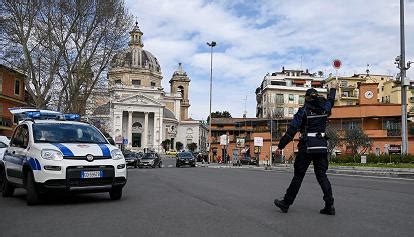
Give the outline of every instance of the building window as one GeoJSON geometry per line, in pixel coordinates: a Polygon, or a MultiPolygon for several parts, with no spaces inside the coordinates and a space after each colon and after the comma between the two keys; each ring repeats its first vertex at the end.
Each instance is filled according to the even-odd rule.
{"type": "Polygon", "coordinates": [[[348,81],[341,81],[340,84],[341,87],[347,87],[348,85],[348,81]]]}
{"type": "Polygon", "coordinates": [[[304,104],[305,100],[305,96],[301,95],[299,97],[299,104],[302,105],[304,104]]]}
{"type": "Polygon", "coordinates": [[[0,115],[3,115],[3,103],[0,103],[0,115]]]}
{"type": "Polygon", "coordinates": [[[280,118],[284,117],[284,108],[282,107],[276,107],[272,112],[272,118],[280,118]]]}
{"type": "Polygon", "coordinates": [[[294,101],[294,95],[293,94],[289,94],[289,101],[294,101]]]}
{"type": "Polygon", "coordinates": [[[115,82],[115,84],[121,84],[122,83],[121,79],[117,79],[113,82],[115,82]]]}
{"type": "Polygon", "coordinates": [[[132,80],[132,85],[137,86],[141,85],[141,80],[132,80]]]}
{"type": "Polygon", "coordinates": [[[288,111],[289,115],[290,115],[294,114],[294,108],[290,107],[289,107],[288,111]]]}
{"type": "Polygon", "coordinates": [[[15,84],[14,93],[16,95],[20,95],[20,80],[15,80],[15,84]]]}
{"type": "Polygon", "coordinates": [[[156,85],[156,83],[155,82],[151,82],[151,87],[155,87],[156,85]]]}
{"type": "Polygon", "coordinates": [[[343,123],[343,127],[344,129],[348,129],[352,130],[360,127],[360,121],[344,121],[343,123]]]}
{"type": "Polygon", "coordinates": [[[276,103],[279,104],[284,104],[284,98],[283,94],[276,94],[276,103]]]}
{"type": "Polygon", "coordinates": [[[384,86],[382,86],[381,89],[381,91],[384,91],[384,86]]]}

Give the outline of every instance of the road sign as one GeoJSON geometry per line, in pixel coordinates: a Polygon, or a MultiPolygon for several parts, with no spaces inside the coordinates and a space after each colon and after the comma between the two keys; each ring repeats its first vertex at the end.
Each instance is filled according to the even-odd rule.
{"type": "Polygon", "coordinates": [[[220,138],[220,145],[227,145],[228,143],[227,135],[221,135],[220,138]]]}
{"type": "Polygon", "coordinates": [[[237,138],[236,141],[236,146],[240,148],[244,148],[245,144],[245,138],[237,138]]]}
{"type": "Polygon", "coordinates": [[[263,145],[263,137],[254,137],[254,146],[258,146],[262,147],[263,145]]]}
{"type": "Polygon", "coordinates": [[[128,140],[129,139],[125,138],[122,140],[122,144],[127,145],[128,144],[128,140]]]}
{"type": "Polygon", "coordinates": [[[123,142],[123,137],[120,135],[119,135],[115,137],[115,143],[118,144],[122,144],[123,142]]]}
{"type": "Polygon", "coordinates": [[[336,68],[336,70],[340,69],[341,65],[342,67],[342,62],[338,59],[334,59],[332,64],[335,70],[336,68]]]}

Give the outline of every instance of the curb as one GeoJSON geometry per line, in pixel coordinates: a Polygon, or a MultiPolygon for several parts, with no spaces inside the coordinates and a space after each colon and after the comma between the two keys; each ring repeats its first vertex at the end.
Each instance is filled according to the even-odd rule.
{"type": "MultiPolygon", "coordinates": [[[[351,175],[372,176],[388,177],[403,178],[414,179],[414,169],[408,168],[386,168],[364,167],[360,167],[336,166],[338,167],[329,168],[326,174],[347,174],[351,175]]],[[[242,166],[222,165],[210,164],[201,164],[196,167],[218,169],[222,168],[227,169],[250,169],[268,171],[293,171],[293,165],[291,164],[272,166],[271,169],[266,169],[262,166],[250,166],[248,165],[242,166]]],[[[307,173],[314,173],[313,166],[309,166],[307,173]]]]}

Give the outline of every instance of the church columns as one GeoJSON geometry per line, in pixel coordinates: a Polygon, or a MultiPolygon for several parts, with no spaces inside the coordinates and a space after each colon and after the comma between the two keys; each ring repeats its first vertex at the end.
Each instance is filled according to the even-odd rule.
{"type": "Polygon", "coordinates": [[[127,132],[128,144],[128,148],[131,148],[132,146],[132,116],[133,112],[132,111],[128,111],[128,121],[127,132]]]}
{"type": "Polygon", "coordinates": [[[159,113],[154,113],[154,117],[153,132],[154,130],[153,135],[153,148],[158,151],[159,147],[156,145],[160,143],[159,140],[159,133],[158,129],[159,129],[158,123],[159,119],[159,113]]]}
{"type": "Polygon", "coordinates": [[[143,148],[147,148],[148,146],[148,117],[149,113],[148,112],[144,112],[144,131],[143,144],[143,148]]]}

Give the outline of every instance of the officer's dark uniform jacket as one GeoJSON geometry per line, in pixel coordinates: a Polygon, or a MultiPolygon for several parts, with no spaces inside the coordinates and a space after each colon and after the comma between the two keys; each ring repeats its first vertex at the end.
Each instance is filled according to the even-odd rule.
{"type": "Polygon", "coordinates": [[[279,149],[284,149],[287,144],[292,141],[296,133],[300,130],[301,136],[298,147],[301,152],[305,151],[308,153],[320,153],[327,152],[327,138],[325,134],[327,119],[331,112],[334,102],[336,91],[337,89],[331,88],[329,92],[328,98],[319,97],[312,101],[306,101],[303,107],[300,108],[289,125],[287,131],[281,139],[278,146],[279,149]]]}

